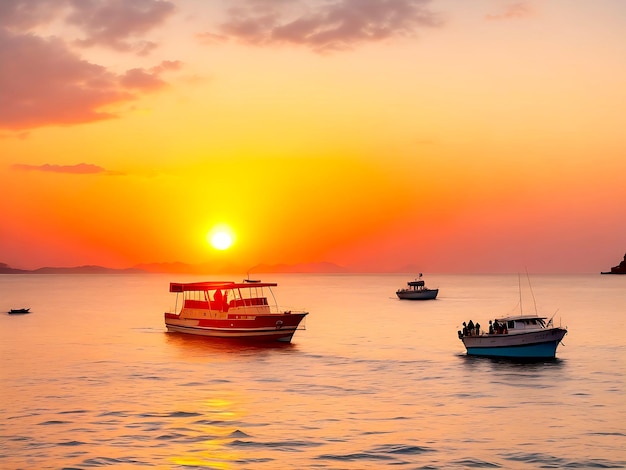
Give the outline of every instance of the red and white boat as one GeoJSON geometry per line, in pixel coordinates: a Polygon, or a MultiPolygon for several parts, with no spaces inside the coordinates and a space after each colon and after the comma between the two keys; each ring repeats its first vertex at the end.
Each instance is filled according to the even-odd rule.
{"type": "Polygon", "coordinates": [[[245,280],[241,283],[226,281],[218,281],[187,283],[170,283],[169,291],[177,294],[174,312],[165,312],[165,323],[168,331],[211,337],[266,341],[290,342],[297,329],[305,329],[301,322],[309,313],[302,311],[281,310],[278,306],[272,290],[278,284],[245,280]],[[273,305],[269,304],[267,294],[272,295],[273,305]]]}

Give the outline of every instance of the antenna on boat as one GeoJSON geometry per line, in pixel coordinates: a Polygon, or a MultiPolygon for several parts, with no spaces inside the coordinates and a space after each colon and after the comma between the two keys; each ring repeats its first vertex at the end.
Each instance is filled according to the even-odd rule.
{"type": "Polygon", "coordinates": [[[547,321],[547,325],[550,325],[553,321],[553,319],[556,314],[559,310],[558,308],[550,318],[548,322],[547,321]]]}

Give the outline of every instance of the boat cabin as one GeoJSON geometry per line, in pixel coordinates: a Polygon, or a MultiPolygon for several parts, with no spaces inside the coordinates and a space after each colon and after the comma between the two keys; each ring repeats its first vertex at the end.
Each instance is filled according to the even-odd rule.
{"type": "Polygon", "coordinates": [[[529,316],[519,316],[517,317],[511,317],[496,319],[495,321],[502,325],[506,325],[509,333],[516,331],[520,332],[524,331],[541,329],[545,329],[546,327],[545,317],[529,316]]]}
{"type": "Polygon", "coordinates": [[[278,286],[276,283],[248,282],[241,283],[229,282],[201,282],[197,283],[170,283],[170,292],[177,293],[175,311],[178,311],[179,300],[179,294],[182,294],[182,307],[180,313],[181,317],[188,318],[231,318],[235,315],[251,316],[271,313],[267,296],[267,292],[274,297],[270,287],[278,286]]]}
{"type": "Polygon", "coordinates": [[[423,290],[425,287],[425,282],[422,280],[414,280],[416,281],[411,281],[407,282],[408,289],[406,290],[423,290]]]}

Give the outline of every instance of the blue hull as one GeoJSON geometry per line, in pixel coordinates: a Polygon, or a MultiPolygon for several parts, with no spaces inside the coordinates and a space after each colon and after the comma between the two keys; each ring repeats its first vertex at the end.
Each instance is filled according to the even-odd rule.
{"type": "Polygon", "coordinates": [[[556,355],[556,350],[560,341],[552,341],[548,342],[538,343],[533,344],[510,346],[490,347],[467,347],[467,354],[477,356],[503,357],[516,358],[554,358],[556,355]]]}

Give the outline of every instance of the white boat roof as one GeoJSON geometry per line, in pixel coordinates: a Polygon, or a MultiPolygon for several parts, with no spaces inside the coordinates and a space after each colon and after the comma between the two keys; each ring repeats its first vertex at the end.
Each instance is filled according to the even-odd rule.
{"type": "Polygon", "coordinates": [[[540,319],[544,320],[548,317],[546,317],[535,315],[514,315],[512,316],[496,318],[495,321],[519,321],[530,320],[534,319],[535,320],[540,319]]]}
{"type": "Polygon", "coordinates": [[[253,281],[245,281],[240,283],[229,281],[206,281],[208,282],[178,283],[170,282],[170,292],[206,291],[218,290],[241,289],[246,288],[269,287],[273,287],[277,286],[277,283],[268,283],[253,281]]]}

